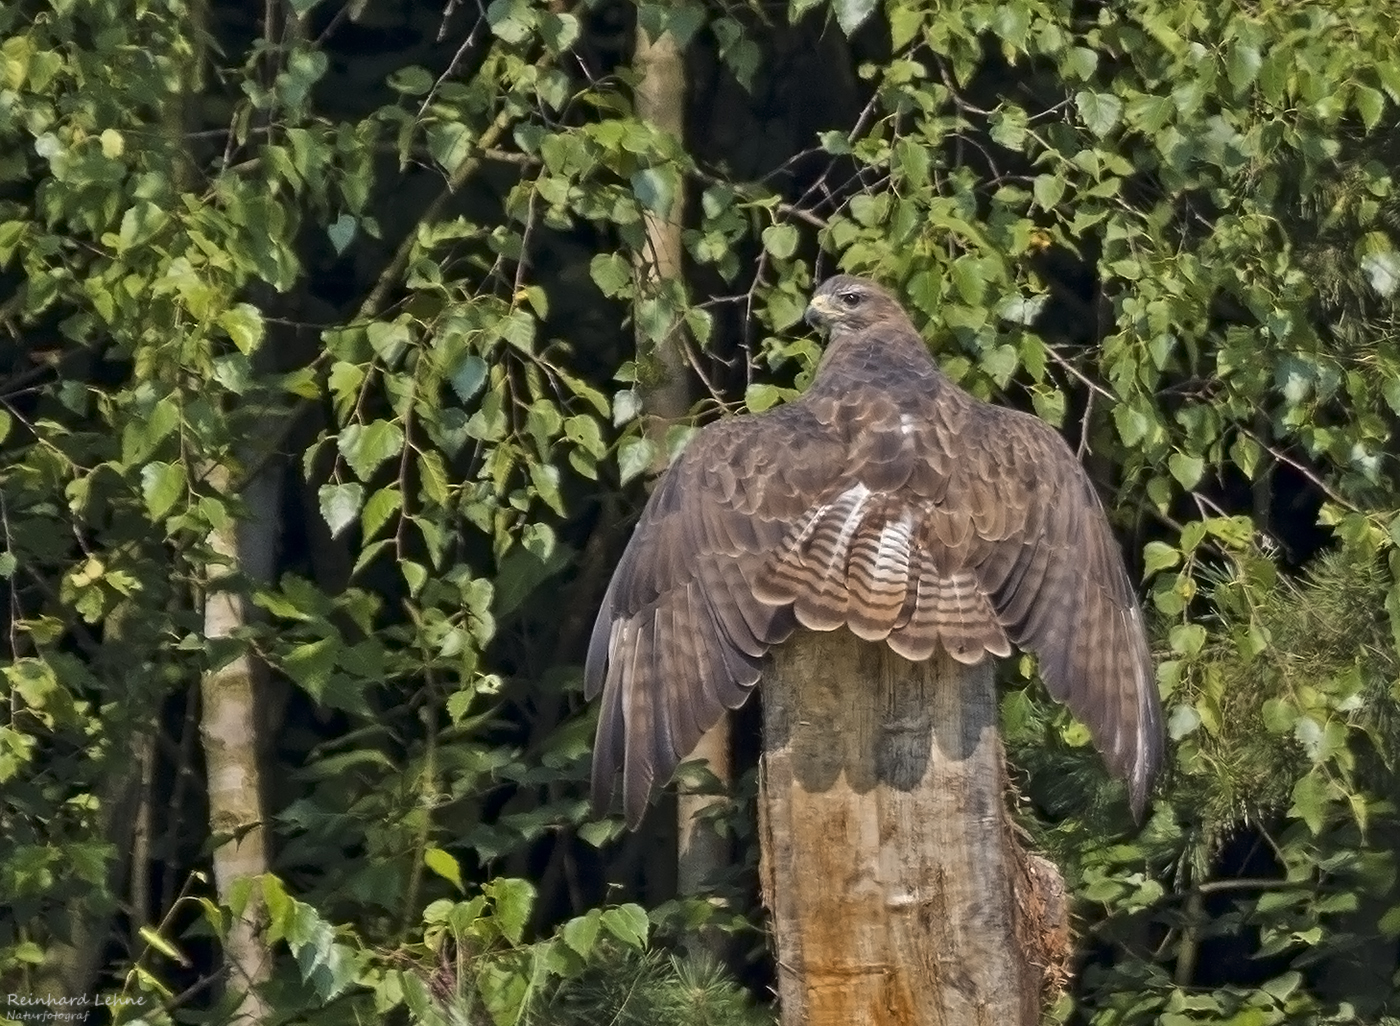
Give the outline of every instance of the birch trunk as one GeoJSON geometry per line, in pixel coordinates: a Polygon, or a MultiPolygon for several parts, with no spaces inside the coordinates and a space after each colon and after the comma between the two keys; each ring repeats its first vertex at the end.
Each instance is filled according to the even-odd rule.
{"type": "MultiPolygon", "coordinates": [[[[269,867],[259,755],[259,719],[256,701],[258,668],[252,650],[244,646],[236,657],[205,674],[201,682],[202,711],[201,732],[206,767],[211,833],[227,839],[213,851],[213,870],[219,902],[229,904],[237,884],[265,873],[269,867]]],[[[237,572],[254,581],[267,580],[274,565],[280,476],[268,467],[245,486],[241,495],[251,514],[247,520],[211,534],[208,544],[226,565],[212,569],[204,613],[205,639],[211,646],[231,638],[249,623],[250,607],[242,593],[219,588],[219,580],[237,572]]],[[[225,943],[226,988],[240,996],[232,1023],[250,1026],[268,1021],[271,1011],[257,990],[270,977],[271,953],[258,928],[259,902],[251,899],[231,925],[225,943]]],[[[226,494],[230,486],[228,469],[220,467],[210,473],[210,484],[226,494]]]]}

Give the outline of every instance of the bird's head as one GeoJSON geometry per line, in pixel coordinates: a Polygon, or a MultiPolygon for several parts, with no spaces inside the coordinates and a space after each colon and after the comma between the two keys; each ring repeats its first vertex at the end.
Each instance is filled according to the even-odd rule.
{"type": "Polygon", "coordinates": [[[859,331],[885,320],[896,319],[906,322],[907,316],[896,300],[880,286],[868,280],[848,275],[838,275],[828,279],[818,287],[805,311],[805,320],[814,327],[834,335],[859,331]]]}

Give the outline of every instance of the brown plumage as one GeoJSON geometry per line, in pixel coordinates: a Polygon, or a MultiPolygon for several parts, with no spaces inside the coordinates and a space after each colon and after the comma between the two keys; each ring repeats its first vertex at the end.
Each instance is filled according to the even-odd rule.
{"type": "Polygon", "coordinates": [[[807,313],[830,331],[830,342],[810,389],[796,401],[763,414],[725,419],[703,428],[660,480],[614,573],[592,633],[585,671],[587,697],[603,694],[592,767],[595,805],[606,806],[620,766],[628,823],[639,822],[654,781],[664,781],[726,709],[741,706],[759,678],[762,657],[800,625],[820,631],[846,627],[914,661],[929,658],[940,644],[961,663],[1009,654],[1013,644],[1036,654],[1048,689],[1088,726],[1110,769],[1128,780],[1133,811],[1139,816],[1163,753],[1160,706],[1140,611],[1098,496],[1063,438],[1037,418],[977,401],[941,374],[907,315],[890,295],[869,281],[838,275],[818,288],[807,313]]]}

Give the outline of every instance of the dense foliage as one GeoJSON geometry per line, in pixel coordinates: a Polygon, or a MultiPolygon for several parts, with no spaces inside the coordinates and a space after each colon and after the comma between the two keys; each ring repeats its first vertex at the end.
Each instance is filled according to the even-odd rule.
{"type": "Polygon", "coordinates": [[[122,1023],[217,1018],[222,941],[251,906],[276,957],[263,992],[284,1021],[587,1022],[610,998],[615,1022],[750,1022],[765,1018],[711,967],[640,950],[704,922],[740,933],[752,981],[765,979],[748,812],[731,813],[741,862],[708,900],[674,901],[664,814],[630,837],[588,813],[582,787],[591,730],[578,672],[588,627],[650,467],[688,437],[685,421],[659,431],[646,398],[663,371],[656,347],[677,337],[704,392],[693,421],[781,402],[809,375],[819,350],[799,319],[813,282],[836,268],[877,275],[904,295],[947,371],[976,394],[1036,411],[1077,444],[1113,515],[1156,620],[1173,765],[1140,832],[1074,723],[1043,701],[1028,661],[1008,666],[1005,720],[1026,827],[1064,866],[1075,896],[1083,964],[1053,1016],[1076,1024],[1377,1022],[1399,1014],[1400,517],[1393,433],[1400,410],[1400,206],[1393,181],[1400,96],[1400,7],[1390,0],[923,3],[912,0],[435,2],[18,0],[0,6],[0,519],[5,649],[0,750],[0,993],[100,1004],[122,1023]],[[199,685],[250,653],[264,670],[251,696],[269,869],[231,888],[214,880],[211,857],[253,827],[228,819],[203,753],[222,737],[199,685]],[[635,34],[678,41],[689,98],[681,139],[636,116],[635,34]],[[683,196],[684,275],[655,275],[649,217],[664,217],[683,196]],[[247,599],[232,631],[209,629],[217,595],[247,599]]]}

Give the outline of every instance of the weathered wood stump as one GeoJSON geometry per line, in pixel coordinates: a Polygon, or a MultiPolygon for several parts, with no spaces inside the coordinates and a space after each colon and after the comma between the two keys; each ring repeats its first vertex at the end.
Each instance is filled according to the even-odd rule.
{"type": "Polygon", "coordinates": [[[991,658],[969,668],[940,653],[916,664],[844,630],[823,634],[802,631],[778,650],[762,685],[765,732],[760,794],[763,887],[777,942],[779,994],[783,1026],[1033,1026],[1063,980],[1069,945],[1063,880],[1051,862],[1022,852],[1004,806],[1004,759],[996,728],[997,705],[991,658]]]}

